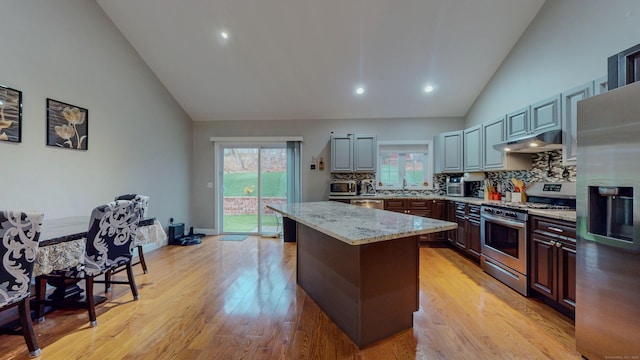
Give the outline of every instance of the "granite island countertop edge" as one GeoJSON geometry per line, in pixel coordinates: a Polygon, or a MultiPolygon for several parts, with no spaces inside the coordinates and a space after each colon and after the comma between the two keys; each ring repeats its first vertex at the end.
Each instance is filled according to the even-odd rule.
{"type": "Polygon", "coordinates": [[[426,234],[456,229],[458,224],[450,222],[381,210],[361,207],[356,207],[336,202],[327,201],[306,203],[269,205],[267,207],[299,223],[351,245],[361,245],[426,234]],[[308,211],[317,211],[326,213],[300,214],[301,209],[308,211]],[[358,226],[358,221],[363,222],[363,226],[358,226]],[[372,217],[378,221],[371,221],[372,217]],[[322,216],[327,216],[326,220],[322,216]]]}

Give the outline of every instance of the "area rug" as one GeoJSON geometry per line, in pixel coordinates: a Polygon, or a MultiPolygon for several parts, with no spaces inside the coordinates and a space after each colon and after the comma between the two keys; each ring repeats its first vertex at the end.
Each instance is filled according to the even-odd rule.
{"type": "Polygon", "coordinates": [[[227,235],[223,237],[218,240],[225,241],[241,241],[245,240],[248,236],[249,235],[227,235]]]}

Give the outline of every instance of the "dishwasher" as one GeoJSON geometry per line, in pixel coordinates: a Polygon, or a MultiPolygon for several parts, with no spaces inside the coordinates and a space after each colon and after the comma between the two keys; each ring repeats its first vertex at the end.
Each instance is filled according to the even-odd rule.
{"type": "Polygon", "coordinates": [[[384,210],[384,200],[370,199],[351,199],[350,202],[351,205],[360,206],[364,207],[377,209],[384,210]]]}

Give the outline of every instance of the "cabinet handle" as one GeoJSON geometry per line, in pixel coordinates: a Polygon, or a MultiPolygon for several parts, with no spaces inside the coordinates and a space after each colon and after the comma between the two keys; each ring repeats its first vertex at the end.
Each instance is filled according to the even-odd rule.
{"type": "Polygon", "coordinates": [[[552,247],[556,245],[556,241],[553,241],[553,240],[549,242],[549,245],[552,247]]]}
{"type": "Polygon", "coordinates": [[[408,215],[410,212],[410,210],[407,210],[408,215]]]}
{"type": "Polygon", "coordinates": [[[548,229],[558,232],[562,233],[563,231],[562,229],[555,227],[553,227],[549,226],[548,229]]]}
{"type": "Polygon", "coordinates": [[[562,243],[558,241],[555,243],[556,248],[557,247],[558,248],[562,247],[562,243]]]}

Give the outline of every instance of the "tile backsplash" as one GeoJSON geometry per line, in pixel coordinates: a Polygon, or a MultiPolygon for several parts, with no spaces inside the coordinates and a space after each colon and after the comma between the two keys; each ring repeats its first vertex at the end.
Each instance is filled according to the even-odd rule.
{"type": "MultiPolygon", "coordinates": [[[[504,189],[506,184],[510,183],[511,178],[515,178],[524,181],[525,185],[534,182],[544,181],[545,182],[576,181],[576,166],[571,165],[567,166],[562,166],[562,153],[560,149],[554,151],[544,152],[531,154],[532,158],[532,169],[519,171],[505,171],[485,172],[485,176],[491,181],[494,186],[500,185],[500,189],[504,189]]],[[[430,194],[445,195],[445,185],[447,176],[459,176],[463,174],[435,174],[433,180],[436,185],[437,190],[432,190],[412,191],[413,194],[430,194]]],[[[371,173],[357,173],[352,174],[331,174],[331,180],[336,179],[353,179],[357,180],[370,179],[375,179],[375,174],[371,173]]],[[[381,194],[392,194],[397,191],[384,190],[378,192],[381,194]]],[[[471,196],[477,196],[478,187],[471,196]]]]}

